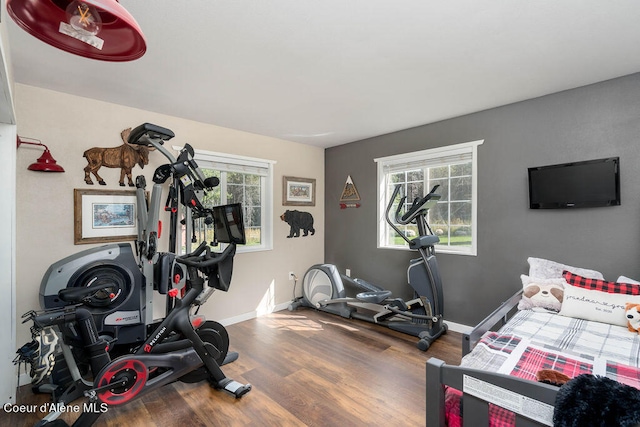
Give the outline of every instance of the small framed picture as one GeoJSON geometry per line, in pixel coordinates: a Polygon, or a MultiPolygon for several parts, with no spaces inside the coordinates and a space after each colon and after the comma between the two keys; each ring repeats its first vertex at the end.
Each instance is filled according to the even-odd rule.
{"type": "Polygon", "coordinates": [[[137,239],[137,215],[136,192],[124,190],[86,190],[74,189],[74,244],[82,244],[125,241],[137,239]]]}
{"type": "Polygon", "coordinates": [[[283,178],[283,205],[288,206],[315,206],[315,185],[316,179],[285,176],[283,178]]]}

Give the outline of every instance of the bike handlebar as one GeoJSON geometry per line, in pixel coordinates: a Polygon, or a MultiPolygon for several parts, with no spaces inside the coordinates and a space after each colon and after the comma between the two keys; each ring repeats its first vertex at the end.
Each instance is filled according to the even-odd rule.
{"type": "Polygon", "coordinates": [[[176,258],[179,262],[189,267],[194,267],[200,270],[206,269],[225,260],[229,256],[235,252],[235,244],[231,243],[221,252],[218,253],[212,252],[204,241],[196,250],[189,254],[184,255],[176,258]],[[205,252],[204,256],[201,255],[205,252]]]}

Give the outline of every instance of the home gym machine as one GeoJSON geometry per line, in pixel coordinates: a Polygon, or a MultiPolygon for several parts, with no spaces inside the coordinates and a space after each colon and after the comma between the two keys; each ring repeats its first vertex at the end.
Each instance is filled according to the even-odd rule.
{"type": "Polygon", "coordinates": [[[205,217],[207,223],[211,224],[211,212],[203,207],[197,193],[202,190],[213,188],[218,182],[217,178],[205,178],[194,160],[192,147],[187,143],[176,159],[162,144],[174,137],[173,131],[146,122],[132,130],[127,141],[131,145],[144,145],[163,154],[171,162],[157,168],[153,177],[154,184],[149,202],[146,196],[146,181],[143,175],[136,178],[136,193],[135,214],[138,233],[134,251],[129,243],[109,244],[79,252],[52,264],[44,274],[40,288],[40,306],[45,309],[63,307],[80,299],[93,316],[102,338],[116,346],[139,343],[143,341],[155,323],[153,305],[154,290],[165,296],[171,284],[168,271],[176,252],[180,206],[184,207],[184,217],[205,217]],[[163,253],[158,251],[160,233],[159,216],[163,186],[171,178],[165,210],[170,213],[169,230],[169,252],[163,253]],[[83,294],[92,292],[99,288],[103,291],[88,298],[83,294]]]}
{"type": "Polygon", "coordinates": [[[401,189],[401,185],[396,185],[386,209],[386,222],[409,244],[409,248],[418,252],[421,257],[410,261],[407,274],[409,285],[414,289],[414,299],[406,302],[399,298],[394,298],[391,292],[361,279],[353,279],[345,275],[340,274],[336,266],[331,264],[320,264],[310,267],[305,274],[302,283],[302,295],[291,303],[288,310],[293,310],[300,306],[305,306],[345,317],[362,320],[386,326],[391,329],[419,337],[417,347],[425,352],[436,339],[447,331],[447,326],[443,321],[443,304],[442,285],[435,254],[434,246],[440,240],[432,231],[427,222],[428,210],[435,205],[441,196],[436,193],[437,185],[424,197],[415,199],[409,209],[404,214],[400,213],[405,204],[406,196],[401,198],[393,218],[391,212],[395,200],[401,189]],[[416,223],[419,236],[411,239],[395,224],[406,225],[416,223]],[[361,291],[353,297],[347,297],[347,288],[361,291]]]}
{"type": "MultiPolygon", "coordinates": [[[[229,338],[224,326],[192,312],[207,301],[215,290],[228,291],[231,281],[236,245],[245,243],[244,225],[241,204],[234,204],[205,208],[200,201],[201,193],[218,184],[217,180],[205,179],[193,158],[193,150],[187,143],[176,158],[161,145],[174,136],[170,130],[146,123],[132,130],[128,143],[146,145],[160,151],[171,162],[156,169],[151,199],[146,203],[144,177],[136,178],[138,237],[135,246],[140,262],[136,262],[129,244],[112,244],[75,254],[51,265],[41,282],[40,299],[43,310],[29,312],[22,317],[33,322],[32,331],[50,331],[59,350],[52,367],[49,390],[37,390],[52,392],[54,402],[61,410],[47,415],[38,425],[60,425],[58,418],[65,406],[83,396],[89,402],[73,426],[90,426],[109,407],[125,404],[145,393],[175,381],[192,382],[208,380],[212,387],[226,391],[239,398],[251,390],[251,384],[242,384],[226,377],[219,366],[237,359],[237,353],[228,351],[229,338]],[[171,231],[177,235],[178,202],[194,217],[203,217],[214,229],[214,241],[228,244],[222,252],[212,252],[204,241],[194,252],[179,256],[172,252],[158,252],[160,198],[163,184],[170,178],[174,192],[170,191],[166,207],[171,213],[171,231]],[[153,320],[153,291],[167,296],[166,314],[163,319],[153,320]]],[[[175,234],[170,240],[175,244],[175,234]]]]}

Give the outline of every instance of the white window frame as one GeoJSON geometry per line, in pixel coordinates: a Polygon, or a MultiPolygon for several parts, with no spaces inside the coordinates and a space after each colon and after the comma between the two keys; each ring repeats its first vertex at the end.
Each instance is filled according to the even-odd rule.
{"type": "MultiPolygon", "coordinates": [[[[200,168],[212,169],[227,172],[236,172],[260,175],[261,179],[261,195],[262,207],[261,216],[262,220],[261,225],[261,244],[251,246],[237,245],[237,253],[265,251],[273,250],[273,193],[274,189],[273,184],[274,166],[277,161],[196,149],[194,149],[194,159],[200,168]]],[[[226,203],[226,194],[222,191],[222,204],[226,203]]],[[[222,179],[220,184],[222,188],[226,188],[226,184],[222,179]]],[[[179,151],[182,147],[173,146],[174,150],[179,151]]]]}
{"type": "MultiPolygon", "coordinates": [[[[472,188],[471,192],[472,210],[471,214],[472,218],[471,232],[472,239],[471,246],[462,246],[439,245],[435,246],[437,252],[455,254],[477,256],[477,231],[478,227],[477,218],[477,147],[483,143],[484,139],[447,146],[373,159],[377,163],[378,193],[378,223],[377,248],[409,250],[408,245],[398,246],[386,244],[387,229],[388,225],[385,218],[388,199],[392,194],[387,194],[389,186],[387,180],[391,170],[396,170],[403,165],[407,165],[407,170],[411,169],[409,165],[417,165],[445,161],[449,158],[453,159],[458,156],[471,156],[472,170],[471,176],[472,180],[472,188]]],[[[429,191],[429,187],[424,190],[429,191]]]]}

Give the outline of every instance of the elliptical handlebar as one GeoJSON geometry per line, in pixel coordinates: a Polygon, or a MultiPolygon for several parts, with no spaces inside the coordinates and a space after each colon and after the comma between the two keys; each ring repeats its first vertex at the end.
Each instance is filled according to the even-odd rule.
{"type": "Polygon", "coordinates": [[[403,215],[401,212],[406,200],[407,196],[403,194],[396,209],[393,220],[391,216],[391,212],[394,202],[402,187],[402,184],[397,184],[389,200],[386,211],[386,221],[405,241],[411,245],[411,240],[395,224],[407,225],[413,222],[417,222],[417,218],[421,216],[424,218],[430,208],[434,206],[441,197],[440,195],[435,193],[440,185],[435,185],[428,194],[421,198],[416,198],[409,209],[403,215]]]}
{"type": "MultiPolygon", "coordinates": [[[[392,220],[390,214],[391,210],[393,206],[393,203],[401,189],[401,185],[399,183],[394,189],[394,190],[387,206],[385,218],[387,222],[394,230],[399,235],[406,241],[410,244],[410,241],[407,237],[395,224],[392,220]]],[[[398,219],[400,210],[406,199],[406,196],[402,196],[400,202],[396,211],[396,222],[401,223],[398,219]]]]}
{"type": "MultiPolygon", "coordinates": [[[[403,215],[399,216],[400,211],[407,196],[403,196],[401,202],[398,206],[396,213],[396,221],[401,224],[405,225],[413,221],[420,211],[427,211],[442,197],[434,192],[439,188],[439,185],[435,185],[428,194],[421,198],[416,198],[413,202],[409,210],[403,215]]],[[[400,188],[399,184],[396,188],[400,188]]]]}

